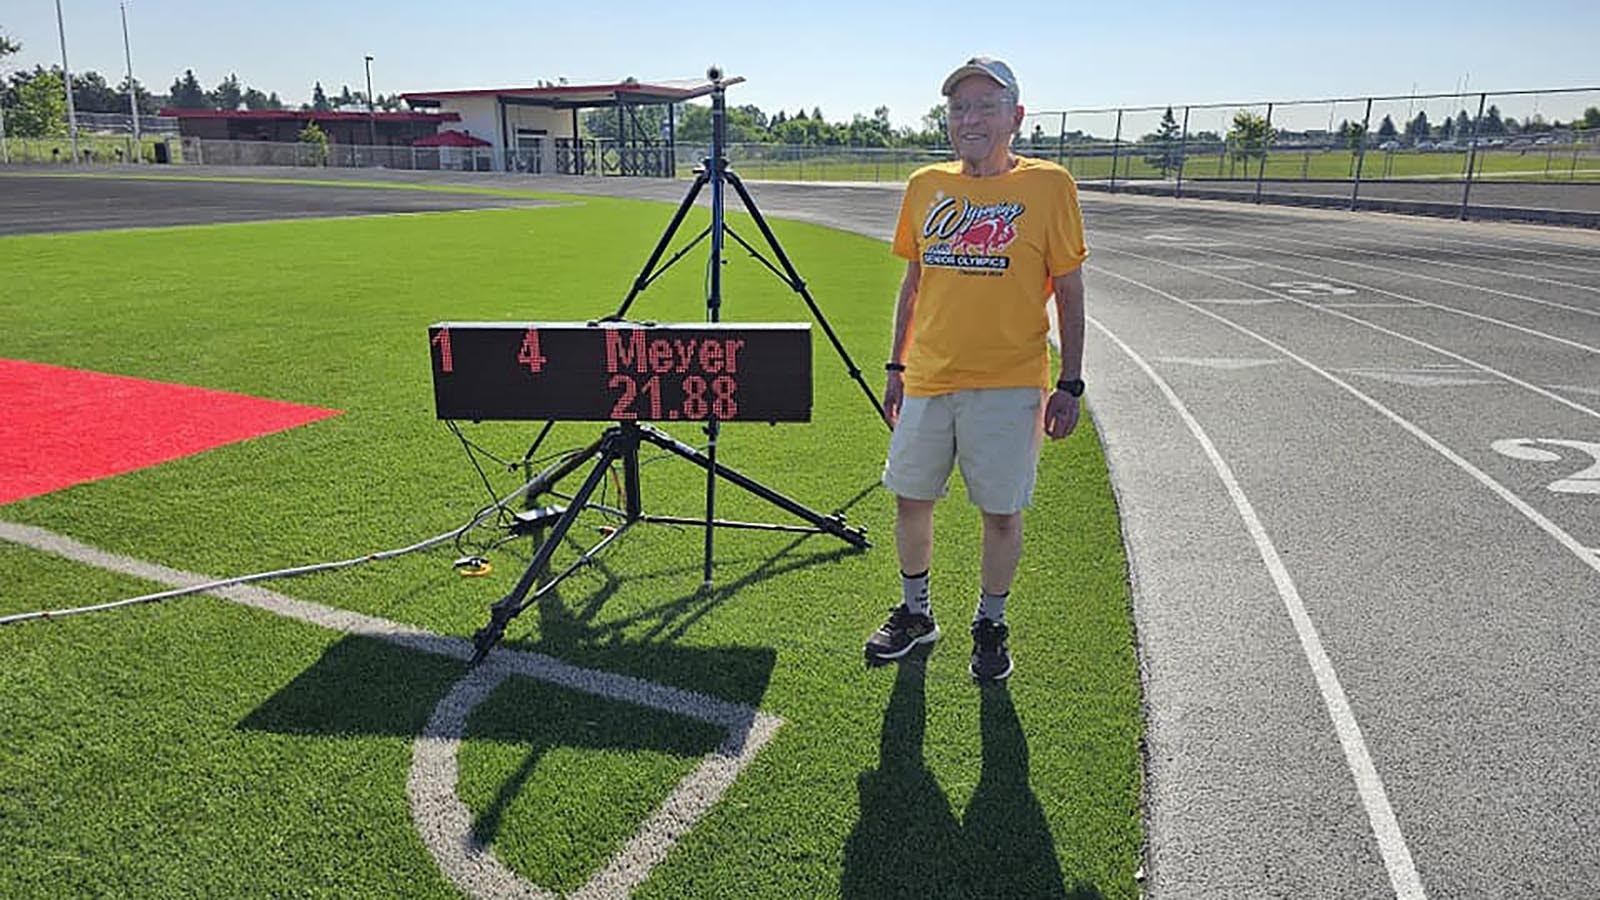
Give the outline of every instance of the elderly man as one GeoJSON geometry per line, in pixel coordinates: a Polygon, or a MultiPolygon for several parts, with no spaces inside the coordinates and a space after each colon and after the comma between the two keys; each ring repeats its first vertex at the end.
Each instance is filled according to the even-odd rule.
{"type": "Polygon", "coordinates": [[[893,431],[882,483],[897,496],[896,536],[904,600],[865,645],[869,664],[893,660],[939,637],[929,598],[933,510],[958,462],[969,498],[983,512],[982,563],[970,671],[978,681],[1000,681],[1012,673],[1005,608],[1022,548],[1022,509],[1031,502],[1042,435],[1062,439],[1076,427],[1084,384],[1080,377],[1084,328],[1082,264],[1087,255],[1076,187],[1069,173],[1053,163],[1012,154],[1011,143],[1024,118],[1016,78],[1005,62],[980,56],[955,69],[944,82],[950,138],[958,160],[924,167],[911,177],[902,203],[892,251],[908,261],[897,304],[884,407],[893,431]],[[1062,358],[1057,378],[1049,370],[1047,303],[1054,297],[1062,358]]]}

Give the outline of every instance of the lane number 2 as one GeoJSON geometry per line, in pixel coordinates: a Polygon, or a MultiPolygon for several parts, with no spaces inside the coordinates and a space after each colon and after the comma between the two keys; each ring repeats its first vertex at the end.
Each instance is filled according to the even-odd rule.
{"type": "Polygon", "coordinates": [[[1546,438],[1538,439],[1512,438],[1495,441],[1491,446],[1497,452],[1510,458],[1524,461],[1550,463],[1563,461],[1564,457],[1560,454],[1537,445],[1547,445],[1576,451],[1581,455],[1586,455],[1592,464],[1548,485],[1549,491],[1565,493],[1600,494],[1600,443],[1562,439],[1546,438]]]}

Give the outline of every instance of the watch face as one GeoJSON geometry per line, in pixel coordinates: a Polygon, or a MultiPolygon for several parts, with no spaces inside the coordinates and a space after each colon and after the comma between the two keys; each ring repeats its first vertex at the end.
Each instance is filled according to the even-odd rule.
{"type": "Polygon", "coordinates": [[[1084,393],[1085,387],[1084,381],[1080,379],[1073,379],[1058,382],[1057,387],[1067,392],[1070,396],[1079,397],[1084,393]]]}

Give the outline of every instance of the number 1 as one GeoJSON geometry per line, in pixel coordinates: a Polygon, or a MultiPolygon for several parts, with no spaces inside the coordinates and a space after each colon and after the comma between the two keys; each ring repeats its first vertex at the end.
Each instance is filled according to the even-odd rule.
{"type": "Polygon", "coordinates": [[[441,328],[433,337],[430,343],[440,348],[440,363],[442,373],[449,374],[453,372],[453,357],[451,348],[449,328],[441,328]]]}

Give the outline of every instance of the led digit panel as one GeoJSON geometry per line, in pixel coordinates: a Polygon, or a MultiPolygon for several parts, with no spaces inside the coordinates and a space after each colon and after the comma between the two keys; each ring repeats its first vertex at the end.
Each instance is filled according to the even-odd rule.
{"type": "Polygon", "coordinates": [[[809,421],[812,406],[810,324],[749,324],[713,323],[644,325],[617,323],[438,323],[429,329],[436,411],[440,419],[616,421],[809,421]]]}

